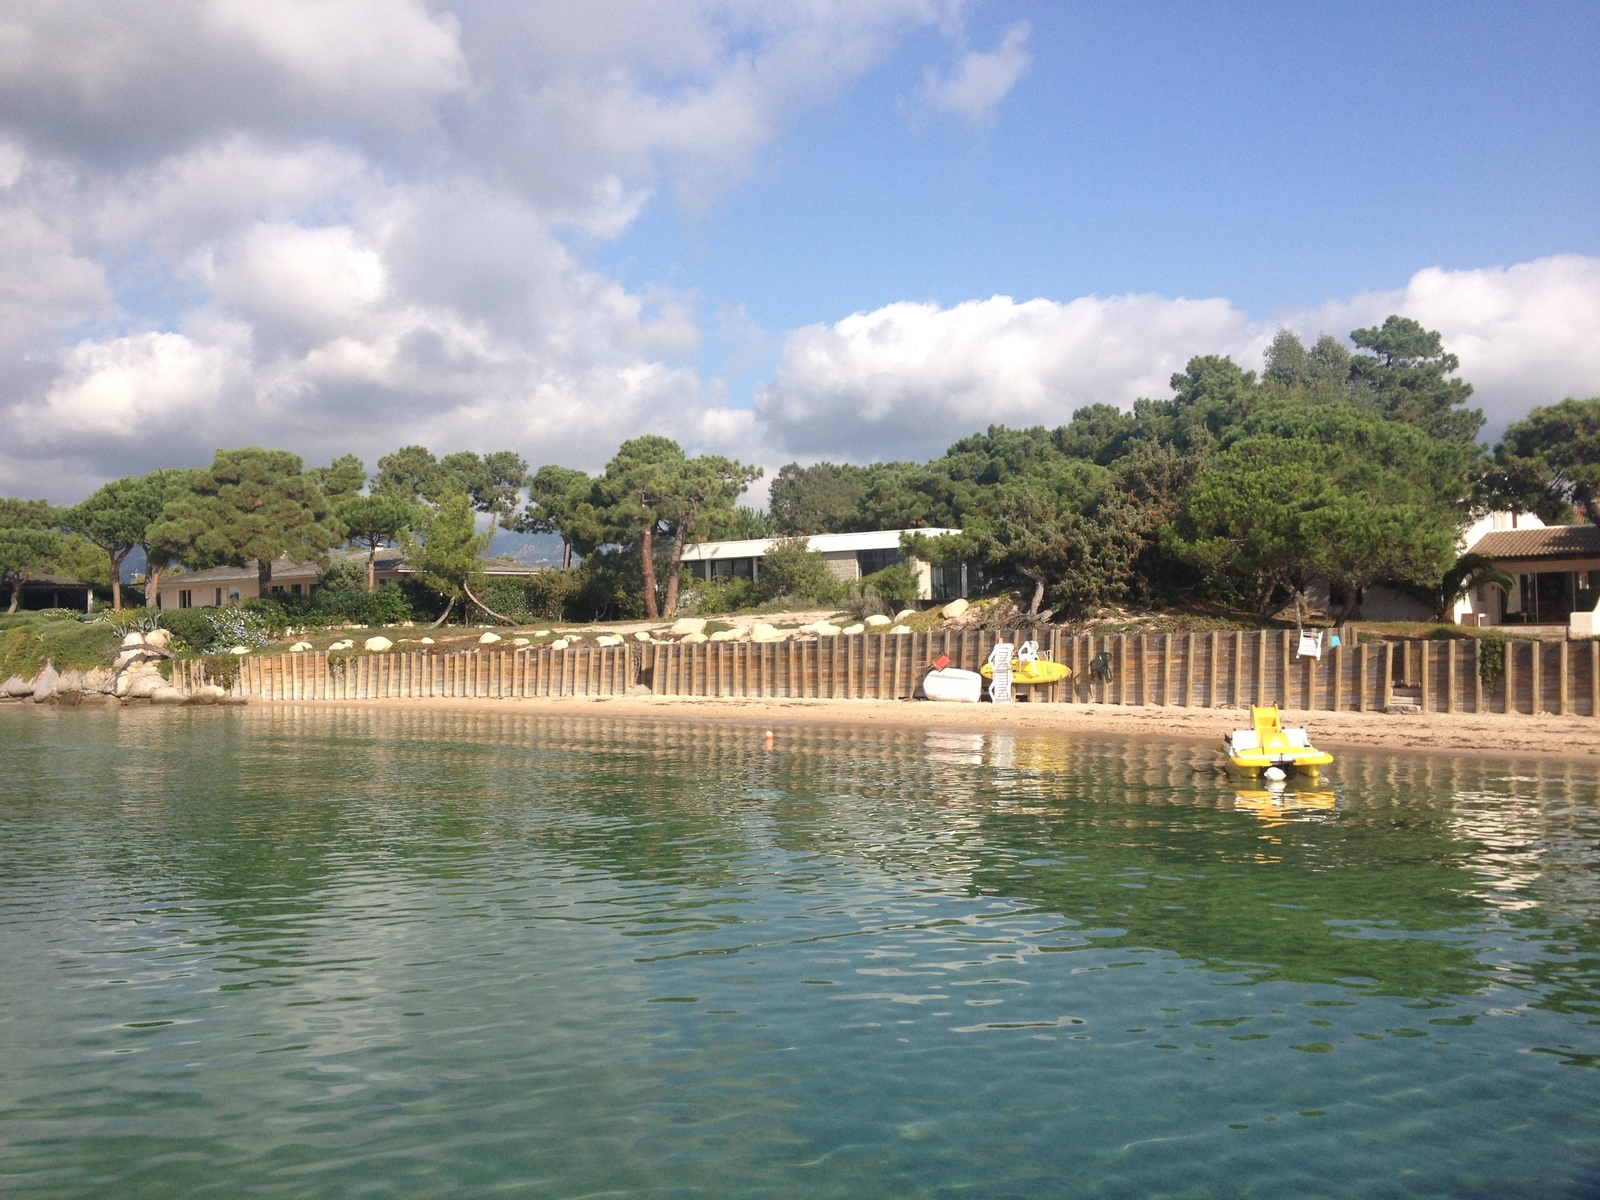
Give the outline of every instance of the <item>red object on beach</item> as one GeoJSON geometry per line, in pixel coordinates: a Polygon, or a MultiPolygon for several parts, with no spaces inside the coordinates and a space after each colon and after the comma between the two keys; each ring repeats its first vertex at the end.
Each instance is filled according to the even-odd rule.
{"type": "Polygon", "coordinates": [[[945,655],[941,655],[933,661],[933,668],[937,670],[942,670],[949,666],[951,660],[945,655]]]}

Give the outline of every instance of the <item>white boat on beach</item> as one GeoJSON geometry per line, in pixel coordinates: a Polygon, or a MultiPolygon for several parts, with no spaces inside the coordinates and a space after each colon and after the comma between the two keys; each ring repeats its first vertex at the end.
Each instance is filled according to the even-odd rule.
{"type": "Polygon", "coordinates": [[[984,679],[979,673],[951,667],[929,670],[922,680],[922,692],[929,701],[975,703],[980,701],[984,679]]]}

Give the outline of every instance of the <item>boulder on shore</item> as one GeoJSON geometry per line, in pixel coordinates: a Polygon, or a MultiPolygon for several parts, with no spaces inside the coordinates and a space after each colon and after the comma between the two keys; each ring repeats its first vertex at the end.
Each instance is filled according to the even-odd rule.
{"type": "Polygon", "coordinates": [[[845,627],[840,631],[842,635],[852,636],[864,633],[866,626],[862,623],[857,622],[845,627]]]}
{"type": "Polygon", "coordinates": [[[864,621],[865,626],[871,628],[881,627],[890,625],[892,622],[890,617],[880,614],[873,614],[866,617],[864,621]]]}
{"type": "Polygon", "coordinates": [[[49,699],[55,693],[60,679],[60,675],[52,664],[48,663],[35,679],[32,691],[32,696],[35,703],[41,703],[49,699]]]}
{"type": "Polygon", "coordinates": [[[912,631],[906,626],[897,624],[893,626],[886,632],[891,635],[909,635],[912,631]]]}
{"type": "Polygon", "coordinates": [[[119,687],[119,694],[128,699],[150,699],[157,690],[168,686],[167,681],[157,673],[123,676],[129,683],[125,692],[119,687]]]}
{"type": "Polygon", "coordinates": [[[685,637],[689,635],[703,633],[707,624],[706,618],[683,617],[675,621],[670,630],[671,635],[677,637],[685,637]]]}
{"type": "Polygon", "coordinates": [[[144,644],[165,650],[170,648],[173,636],[170,630],[159,628],[145,634],[143,638],[144,644]]]}
{"type": "Polygon", "coordinates": [[[947,619],[957,619],[966,613],[971,606],[967,600],[958,598],[946,604],[941,610],[942,616],[947,619]]]}
{"type": "Polygon", "coordinates": [[[21,698],[32,695],[33,684],[19,675],[12,675],[0,685],[0,694],[10,698],[21,698]]]}
{"type": "Polygon", "coordinates": [[[838,636],[841,632],[841,628],[827,621],[818,621],[811,627],[811,631],[820,637],[829,636],[838,636]]]}
{"type": "Polygon", "coordinates": [[[596,644],[600,646],[618,646],[624,644],[624,640],[620,636],[612,635],[601,635],[596,640],[596,644]]]}
{"type": "Polygon", "coordinates": [[[681,640],[681,644],[698,644],[708,642],[710,639],[702,632],[695,631],[683,636],[681,640]]]}
{"type": "Polygon", "coordinates": [[[226,690],[220,686],[213,684],[207,684],[197,688],[190,697],[193,702],[203,704],[214,704],[224,699],[227,694],[226,690]]]}
{"type": "Polygon", "coordinates": [[[752,641],[762,643],[784,640],[785,634],[769,623],[759,622],[751,626],[750,637],[752,641]]]}
{"type": "Polygon", "coordinates": [[[497,643],[503,640],[500,635],[491,631],[483,633],[478,640],[480,644],[492,644],[497,643]]]}
{"type": "Polygon", "coordinates": [[[165,704],[182,704],[188,700],[187,694],[181,689],[168,685],[163,685],[152,690],[148,698],[154,703],[165,704]]]}
{"type": "Polygon", "coordinates": [[[715,642],[736,641],[739,636],[737,632],[732,630],[721,630],[713,633],[709,635],[709,641],[715,642]]]}
{"type": "Polygon", "coordinates": [[[894,622],[902,622],[911,617],[917,615],[917,610],[909,608],[905,608],[895,614],[894,622]]]}
{"type": "Polygon", "coordinates": [[[388,638],[380,635],[368,638],[363,643],[364,649],[370,652],[386,652],[393,648],[393,642],[388,638]]]}

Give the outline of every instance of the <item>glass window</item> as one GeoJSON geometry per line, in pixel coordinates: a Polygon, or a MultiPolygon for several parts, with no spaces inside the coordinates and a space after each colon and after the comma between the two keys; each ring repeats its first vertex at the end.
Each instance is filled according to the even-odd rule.
{"type": "Polygon", "coordinates": [[[223,592],[220,587],[215,589],[215,606],[221,606],[223,602],[223,592]]]}
{"type": "Polygon", "coordinates": [[[237,588],[229,588],[228,597],[231,602],[235,602],[240,600],[241,596],[240,590],[237,588]]]}
{"type": "Polygon", "coordinates": [[[291,594],[298,595],[302,594],[302,585],[297,583],[292,585],[291,586],[291,594]]]}
{"type": "Polygon", "coordinates": [[[901,562],[903,558],[898,548],[884,549],[861,550],[857,552],[858,567],[862,576],[873,574],[901,562]]]}
{"type": "Polygon", "coordinates": [[[179,591],[179,608],[186,609],[192,606],[192,594],[191,590],[184,589],[179,591]]]}

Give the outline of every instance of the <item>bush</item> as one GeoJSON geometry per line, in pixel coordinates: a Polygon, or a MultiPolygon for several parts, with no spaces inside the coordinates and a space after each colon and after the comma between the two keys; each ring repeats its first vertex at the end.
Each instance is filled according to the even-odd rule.
{"type": "Polygon", "coordinates": [[[49,660],[60,670],[110,666],[112,654],[123,634],[108,622],[85,623],[78,620],[78,614],[31,613],[28,620],[8,619],[0,630],[0,680],[16,674],[30,680],[49,660]]]}
{"type": "Polygon", "coordinates": [[[389,585],[367,592],[363,586],[360,590],[320,589],[314,594],[308,616],[324,623],[345,622],[369,626],[404,623],[413,619],[412,605],[407,595],[400,587],[389,585]]]}
{"type": "Polygon", "coordinates": [[[183,647],[196,652],[202,652],[215,643],[217,635],[209,614],[215,611],[201,608],[171,610],[157,610],[159,626],[171,632],[183,647]]]}
{"type": "Polygon", "coordinates": [[[1493,685],[1502,678],[1504,672],[1506,637],[1497,633],[1488,633],[1479,640],[1479,672],[1482,682],[1486,685],[1493,685]]]}
{"type": "Polygon", "coordinates": [[[517,622],[535,620],[562,621],[565,617],[567,605],[582,589],[584,582],[583,571],[561,571],[549,570],[526,576],[504,577],[487,580],[481,598],[489,608],[517,622]]]}
{"type": "Polygon", "coordinates": [[[862,581],[863,586],[884,601],[900,608],[914,603],[918,597],[920,582],[916,571],[909,563],[901,562],[867,576],[862,581]]]}
{"type": "Polygon", "coordinates": [[[750,580],[741,578],[721,577],[708,581],[694,577],[685,572],[680,583],[678,614],[690,615],[729,613],[757,606],[768,598],[766,591],[750,580]]]}
{"type": "Polygon", "coordinates": [[[841,590],[822,553],[810,549],[805,539],[791,538],[781,540],[773,545],[761,561],[759,586],[763,599],[790,597],[819,604],[832,604],[838,597],[841,590]]]}

